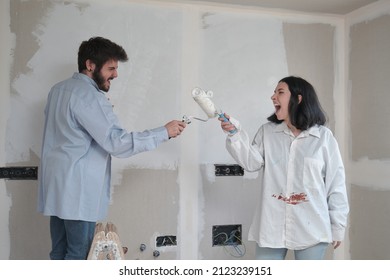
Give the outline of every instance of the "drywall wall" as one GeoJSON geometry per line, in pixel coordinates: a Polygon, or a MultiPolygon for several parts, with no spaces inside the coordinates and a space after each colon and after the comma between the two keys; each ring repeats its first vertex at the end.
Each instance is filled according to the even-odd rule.
{"type": "MultiPolygon", "coordinates": [[[[10,75],[9,70],[10,72],[12,39],[9,28],[10,17],[9,8],[9,1],[0,1],[0,46],[1,44],[0,59],[1,63],[0,68],[0,96],[1,100],[0,105],[0,165],[4,166],[6,162],[5,155],[6,154],[5,143],[6,126],[8,118],[9,110],[10,75]]],[[[0,259],[8,259],[10,252],[9,216],[9,210],[12,202],[7,192],[5,180],[0,180],[0,246],[3,250],[0,250],[0,259]]]]}
{"type": "Polygon", "coordinates": [[[388,91],[390,84],[390,56],[389,52],[390,40],[388,33],[390,26],[390,6],[387,1],[365,8],[349,15],[347,23],[349,30],[349,58],[350,110],[350,156],[351,206],[350,229],[350,249],[351,259],[390,259],[388,215],[390,210],[388,201],[390,193],[390,148],[389,144],[390,130],[388,123],[390,117],[388,107],[390,101],[388,91]]]}
{"type": "Polygon", "coordinates": [[[328,125],[334,133],[335,129],[334,95],[333,92],[335,79],[334,75],[336,67],[334,58],[335,54],[334,47],[336,35],[336,27],[329,24],[307,24],[285,23],[283,29],[286,47],[286,51],[288,62],[288,72],[292,75],[304,76],[308,81],[316,81],[316,84],[313,85],[317,91],[318,97],[327,115],[328,121],[328,125]]]}
{"type": "MultiPolygon", "coordinates": [[[[161,125],[163,121],[181,117],[176,97],[180,84],[175,78],[180,74],[179,70],[181,40],[179,36],[180,15],[175,8],[163,9],[156,7],[139,4],[128,5],[126,1],[88,3],[88,2],[47,1],[12,1],[13,17],[11,21],[11,31],[16,32],[16,45],[31,46],[36,49],[26,58],[24,53],[19,63],[19,52],[14,53],[18,60],[13,69],[25,68],[12,75],[12,84],[11,107],[24,109],[11,111],[8,134],[12,141],[7,141],[7,162],[16,162],[28,158],[30,147],[35,154],[40,154],[40,140],[42,132],[43,108],[48,91],[52,85],[62,79],[68,78],[77,68],[77,52],[79,44],[84,40],[94,36],[105,36],[126,47],[130,63],[120,65],[119,78],[114,84],[108,95],[123,124],[133,130],[141,130],[161,125]],[[106,9],[117,16],[105,17],[106,9]],[[20,118],[32,121],[20,123],[20,118]],[[162,111],[161,108],[170,108],[162,111]]],[[[130,159],[125,163],[130,166],[134,161],[136,166],[159,167],[164,165],[174,169],[177,159],[177,151],[171,143],[162,147],[163,152],[154,152],[130,159]],[[143,156],[150,156],[144,160],[143,156]]],[[[15,47],[16,51],[23,50],[23,47],[15,47]]]]}
{"type": "Polygon", "coordinates": [[[353,210],[350,217],[351,222],[350,225],[351,259],[356,260],[388,260],[390,257],[388,240],[390,233],[390,223],[389,208],[390,190],[382,190],[372,189],[366,186],[351,185],[351,206],[353,210]]]}
{"type": "Polygon", "coordinates": [[[390,56],[386,55],[390,47],[390,38],[387,34],[387,29],[390,25],[390,15],[384,15],[377,18],[352,25],[350,32],[351,43],[350,64],[351,90],[352,94],[351,103],[351,108],[352,156],[352,160],[358,160],[363,157],[371,159],[390,159],[390,147],[385,139],[390,139],[390,131],[388,124],[390,117],[390,110],[388,110],[388,104],[390,104],[390,97],[388,93],[390,86],[389,74],[390,56]],[[369,134],[376,137],[367,137],[369,134]]]}
{"type": "Polygon", "coordinates": [[[177,223],[179,212],[180,193],[177,181],[178,174],[176,170],[159,170],[137,169],[129,169],[122,172],[122,181],[130,184],[121,184],[120,190],[116,190],[113,195],[113,204],[110,211],[110,221],[117,225],[119,229],[122,244],[128,248],[128,255],[133,259],[151,259],[155,250],[159,251],[161,255],[161,259],[177,259],[177,246],[156,247],[156,238],[159,236],[177,236],[177,223]],[[141,251],[140,248],[141,244],[145,244],[145,250],[141,251]]]}
{"type": "MultiPolygon", "coordinates": [[[[336,26],[329,24],[314,24],[284,23],[283,28],[284,39],[288,64],[289,74],[305,77],[309,81],[316,81],[313,85],[317,93],[322,106],[327,116],[327,126],[336,134],[335,123],[335,108],[334,103],[336,99],[334,95],[339,93],[334,93],[336,65],[335,64],[336,51],[334,47],[336,36],[336,26]]],[[[326,259],[333,259],[333,248],[327,250],[326,259]]],[[[337,132],[336,137],[339,136],[337,132]]]]}
{"type": "MultiPolygon", "coordinates": [[[[339,115],[333,102],[339,98],[336,62],[340,49],[334,41],[342,21],[339,17],[325,17],[301,15],[274,13],[261,10],[242,10],[228,6],[216,6],[164,3],[160,1],[56,1],[52,0],[32,1],[15,0],[10,5],[10,33],[16,38],[13,50],[9,95],[11,111],[7,112],[7,129],[4,135],[7,165],[38,165],[43,124],[43,111],[48,91],[53,84],[68,77],[77,70],[76,55],[80,42],[92,36],[105,36],[122,45],[129,54],[129,62],[119,65],[119,74],[108,95],[123,125],[130,130],[141,130],[161,125],[172,119],[180,119],[184,114],[204,117],[203,113],[192,99],[190,92],[193,87],[200,86],[214,91],[216,106],[238,118],[251,136],[273,110],[271,96],[278,80],[289,74],[305,76],[316,86],[332,123],[336,128],[339,115]],[[316,41],[316,51],[311,48],[312,44],[295,43],[295,36],[304,41],[316,41]],[[303,68],[302,65],[322,64],[313,68],[303,68]]],[[[246,236],[257,201],[260,179],[256,174],[247,174],[243,177],[216,178],[213,173],[213,163],[233,163],[224,146],[224,135],[217,120],[212,119],[205,123],[193,121],[182,136],[166,143],[154,151],[138,155],[128,159],[113,159],[113,195],[108,220],[116,223],[124,246],[129,247],[128,259],[153,259],[152,251],[158,249],[162,252],[158,259],[236,259],[228,252],[211,246],[211,230],[213,225],[242,223],[245,248],[244,260],[254,258],[254,244],[246,241],[246,236]],[[178,246],[156,249],[155,238],[159,235],[177,235],[178,246]],[[139,247],[141,243],[146,245],[147,250],[141,253],[139,247]]],[[[48,219],[35,212],[37,181],[9,181],[5,183],[7,193],[4,199],[12,200],[12,206],[6,207],[9,212],[9,233],[11,252],[10,259],[47,259],[50,248],[48,219]],[[21,228],[30,228],[33,235],[38,236],[33,244],[27,232],[20,232],[21,228]]]]}
{"type": "MultiPolygon", "coordinates": [[[[287,66],[282,33],[282,21],[264,16],[244,12],[203,9],[201,15],[200,48],[200,84],[214,92],[214,100],[217,107],[240,121],[245,129],[253,136],[258,127],[273,110],[270,97],[278,79],[287,75],[287,66]]],[[[246,239],[254,211],[258,201],[260,178],[248,179],[241,177],[213,177],[213,164],[224,163],[235,163],[225,151],[225,134],[220,132],[219,124],[214,121],[209,121],[200,128],[204,133],[199,134],[199,160],[202,165],[201,171],[202,181],[202,195],[200,201],[202,207],[203,217],[200,244],[200,258],[209,259],[230,259],[234,258],[251,259],[254,254],[254,244],[246,239]],[[234,247],[212,246],[212,228],[216,225],[233,225],[242,224],[243,246],[234,247]]]]}
{"type": "MultiPolygon", "coordinates": [[[[129,53],[130,63],[120,65],[119,74],[120,78],[116,80],[108,96],[124,126],[130,130],[141,130],[162,125],[174,118],[181,118],[179,99],[180,77],[181,25],[181,15],[175,7],[164,9],[158,6],[151,6],[136,3],[130,6],[126,1],[117,1],[112,3],[83,1],[79,2],[57,1],[12,1],[11,10],[11,31],[17,37],[11,79],[11,108],[9,114],[6,138],[7,164],[12,165],[39,165],[39,161],[44,107],[48,91],[53,84],[70,76],[77,68],[77,50],[81,41],[97,35],[107,37],[124,46],[129,53]],[[107,10],[117,17],[105,17],[107,10]],[[96,22],[96,18],[102,19],[96,22]]],[[[30,258],[46,259],[50,247],[47,220],[36,214],[36,181],[25,182],[7,182],[7,188],[11,196],[16,201],[10,211],[11,259],[30,258]],[[42,231],[39,239],[32,243],[27,231],[23,233],[20,228],[32,228],[39,227],[42,231]],[[32,213],[30,220],[24,215],[25,211],[32,213]],[[27,252],[20,248],[30,248],[27,252]]],[[[125,160],[114,161],[113,192],[117,186],[126,187],[135,185],[134,178],[122,180],[126,173],[122,170],[143,169],[156,169],[139,178],[146,180],[161,170],[177,170],[179,140],[175,139],[162,146],[159,150],[125,160]]],[[[160,227],[155,224],[164,225],[165,221],[160,220],[151,220],[151,230],[157,231],[160,227]]],[[[154,183],[171,186],[162,177],[154,183]]],[[[117,226],[120,231],[123,226],[118,222],[117,226]]],[[[153,195],[153,187],[149,186],[151,195],[153,195]]],[[[129,198],[119,195],[126,202],[129,198]]],[[[150,210],[143,214],[148,217],[150,210]]],[[[162,198],[156,193],[156,198],[162,198]]],[[[177,186],[176,181],[172,187],[177,186]]],[[[167,205],[172,205],[168,200],[167,205]]]]}

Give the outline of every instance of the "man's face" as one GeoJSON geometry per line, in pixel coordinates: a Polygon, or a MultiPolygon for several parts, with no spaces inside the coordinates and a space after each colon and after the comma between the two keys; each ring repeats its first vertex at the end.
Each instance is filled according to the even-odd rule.
{"type": "Polygon", "coordinates": [[[108,60],[102,67],[99,72],[96,68],[92,73],[92,78],[97,84],[100,90],[105,91],[103,92],[108,92],[110,88],[111,80],[112,80],[118,76],[118,71],[117,73],[118,65],[118,61],[112,60],[108,60]]]}

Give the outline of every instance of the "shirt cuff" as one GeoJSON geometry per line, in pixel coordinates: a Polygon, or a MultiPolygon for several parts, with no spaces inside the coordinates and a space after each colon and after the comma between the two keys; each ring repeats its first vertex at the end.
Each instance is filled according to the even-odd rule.
{"type": "Polygon", "coordinates": [[[158,127],[150,130],[157,135],[158,139],[162,142],[169,140],[169,139],[168,131],[165,126],[160,126],[162,127],[158,127]]]}
{"type": "Polygon", "coordinates": [[[332,231],[332,238],[333,240],[331,241],[343,241],[345,236],[345,229],[337,229],[333,228],[332,231]]]}

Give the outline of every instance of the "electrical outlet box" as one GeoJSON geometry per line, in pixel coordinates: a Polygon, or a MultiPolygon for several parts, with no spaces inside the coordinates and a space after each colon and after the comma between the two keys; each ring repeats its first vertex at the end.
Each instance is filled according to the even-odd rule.
{"type": "Polygon", "coordinates": [[[234,225],[214,225],[212,228],[212,245],[215,246],[229,246],[242,245],[242,225],[238,224],[234,225]]]}
{"type": "Polygon", "coordinates": [[[15,180],[37,180],[38,178],[38,167],[28,166],[30,167],[17,166],[19,167],[1,167],[0,170],[0,178],[4,179],[15,180]]]}
{"type": "Polygon", "coordinates": [[[158,247],[169,246],[173,246],[177,245],[176,236],[168,235],[170,236],[158,236],[156,239],[156,246],[158,247]]]}
{"type": "Polygon", "coordinates": [[[244,174],[244,170],[240,165],[234,164],[214,164],[215,166],[215,175],[218,176],[243,176],[244,174]]]}

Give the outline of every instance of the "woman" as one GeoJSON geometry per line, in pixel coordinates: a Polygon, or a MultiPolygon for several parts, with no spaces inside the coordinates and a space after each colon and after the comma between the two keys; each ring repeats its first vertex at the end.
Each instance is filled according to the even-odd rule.
{"type": "Polygon", "coordinates": [[[271,98],[276,111],[268,118],[268,122],[260,127],[251,143],[247,134],[241,127],[237,120],[225,115],[229,121],[220,118],[222,130],[228,134],[226,142],[227,149],[234,159],[247,171],[262,171],[263,179],[260,200],[249,233],[249,240],[256,241],[257,245],[256,254],[256,259],[284,259],[288,250],[294,250],[295,259],[323,259],[328,246],[331,242],[334,248],[338,247],[344,238],[349,208],[345,182],[345,172],[338,145],[331,131],[325,125],[326,119],[313,86],[302,78],[290,76],[279,81],[271,98]],[[233,135],[230,131],[236,131],[233,135]]]}

